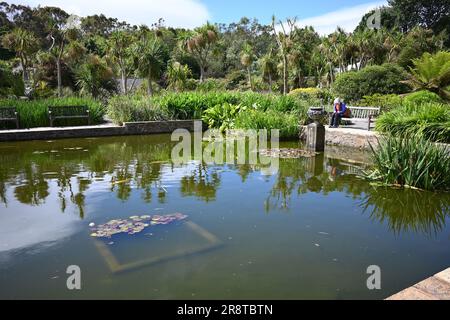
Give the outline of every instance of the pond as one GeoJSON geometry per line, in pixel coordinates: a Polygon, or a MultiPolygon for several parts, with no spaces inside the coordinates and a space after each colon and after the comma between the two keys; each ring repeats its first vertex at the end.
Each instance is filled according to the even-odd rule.
{"type": "MultiPolygon", "coordinates": [[[[170,162],[172,143],[169,135],[94,138],[0,144],[0,299],[50,299],[57,298],[91,299],[98,298],[125,299],[383,299],[450,266],[450,243],[449,194],[387,188],[372,185],[357,176],[369,161],[368,154],[360,151],[328,147],[326,152],[313,158],[281,159],[278,172],[271,173],[256,165],[208,165],[194,159],[183,165],[175,165],[170,162]],[[117,234],[109,238],[93,238],[91,224],[100,225],[115,219],[127,219],[131,216],[163,216],[176,213],[186,215],[186,219],[166,224],[152,224],[137,234],[117,234]],[[81,268],[81,290],[68,290],[66,268],[75,264],[81,268]],[[381,267],[381,290],[367,290],[367,268],[372,265],[381,267]]],[[[282,147],[299,148],[298,142],[281,142],[282,147]]]]}

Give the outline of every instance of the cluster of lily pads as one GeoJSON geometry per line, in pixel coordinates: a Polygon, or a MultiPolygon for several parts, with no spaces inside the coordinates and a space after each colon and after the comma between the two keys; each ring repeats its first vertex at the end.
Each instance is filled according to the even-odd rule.
{"type": "Polygon", "coordinates": [[[291,148],[283,148],[279,149],[268,149],[260,150],[260,155],[269,157],[284,158],[308,158],[313,157],[317,154],[316,153],[311,151],[299,149],[291,148]]]}
{"type": "Polygon", "coordinates": [[[92,237],[103,238],[110,238],[114,235],[122,233],[126,233],[130,235],[142,232],[146,228],[150,226],[161,225],[166,225],[178,221],[184,220],[189,216],[179,213],[163,215],[152,215],[132,216],[127,219],[116,219],[100,225],[90,224],[92,233],[91,234],[92,237]]]}

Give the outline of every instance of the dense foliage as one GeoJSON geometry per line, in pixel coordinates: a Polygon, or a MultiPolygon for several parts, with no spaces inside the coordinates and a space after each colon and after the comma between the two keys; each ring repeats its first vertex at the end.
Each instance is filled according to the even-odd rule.
{"type": "Polygon", "coordinates": [[[381,132],[388,133],[398,137],[408,135],[412,135],[421,136],[432,141],[450,143],[450,109],[448,105],[432,103],[418,104],[404,103],[404,105],[380,116],[376,123],[376,129],[381,132]]]}
{"type": "MultiPolygon", "coordinates": [[[[320,35],[310,26],[301,28],[295,19],[288,19],[284,22],[274,19],[271,24],[265,25],[244,17],[240,21],[228,24],[206,24],[192,30],[173,28],[165,25],[162,19],[149,26],[136,26],[102,15],[81,17],[78,25],[69,19],[70,14],[59,8],[40,6],[34,8],[24,5],[0,3],[1,31],[0,60],[7,60],[9,69],[19,72],[27,88],[27,95],[34,98],[45,97],[51,94],[61,96],[68,92],[90,94],[95,97],[108,98],[108,94],[127,93],[136,90],[152,95],[164,88],[179,91],[192,89],[207,90],[246,90],[287,93],[297,88],[312,87],[332,87],[338,75],[352,70],[363,72],[366,67],[394,63],[408,71],[425,52],[434,53],[448,48],[448,4],[441,0],[425,1],[418,0],[404,1],[397,0],[382,8],[382,28],[378,30],[368,28],[366,22],[368,15],[363,18],[359,27],[354,32],[349,33],[340,28],[328,35],[320,35]],[[218,80],[206,83],[208,78],[218,80]],[[198,78],[198,83],[191,81],[198,78]]],[[[389,83],[378,83],[380,76],[400,73],[392,67],[388,69],[369,69],[367,82],[375,81],[370,91],[358,90],[346,76],[338,76],[337,92],[348,95],[347,99],[357,99],[373,93],[396,93],[404,90],[389,83]],[[349,81],[350,89],[343,91],[342,85],[349,81]]]]}
{"type": "Polygon", "coordinates": [[[364,95],[383,94],[399,94],[407,92],[407,86],[400,81],[406,80],[407,74],[401,67],[391,64],[386,64],[379,66],[370,66],[358,71],[349,72],[338,75],[333,87],[335,94],[348,101],[353,101],[361,99],[364,95]]]}
{"type": "Polygon", "coordinates": [[[221,128],[222,130],[235,127],[235,119],[241,117],[246,129],[252,122],[240,114],[252,113],[252,116],[262,118],[262,114],[266,113],[265,119],[270,116],[284,119],[286,115],[295,115],[296,123],[304,124],[307,120],[306,112],[310,105],[291,96],[245,92],[214,91],[216,92],[187,92],[179,93],[167,92],[163,94],[151,97],[140,95],[117,96],[110,99],[108,106],[108,116],[116,123],[135,121],[146,121],[168,119],[202,119],[213,128],[221,128]]]}
{"type": "Polygon", "coordinates": [[[379,181],[385,184],[411,187],[429,190],[450,190],[450,158],[448,155],[449,150],[440,145],[438,145],[426,140],[422,136],[409,135],[404,136],[389,136],[381,139],[377,148],[372,148],[372,154],[374,162],[374,168],[365,174],[369,179],[379,181]]]}

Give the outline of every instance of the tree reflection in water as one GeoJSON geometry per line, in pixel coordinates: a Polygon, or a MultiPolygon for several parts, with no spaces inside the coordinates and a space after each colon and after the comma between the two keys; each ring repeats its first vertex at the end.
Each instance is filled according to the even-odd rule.
{"type": "MultiPolygon", "coordinates": [[[[166,190],[162,184],[163,172],[175,170],[170,160],[173,145],[167,136],[136,136],[134,137],[115,137],[96,140],[83,139],[48,142],[39,142],[14,144],[4,152],[0,152],[0,202],[8,205],[7,190],[14,189],[14,197],[21,203],[36,206],[45,202],[49,195],[51,184],[56,186],[61,212],[65,211],[69,202],[77,206],[80,218],[84,217],[86,193],[96,181],[109,183],[109,190],[116,194],[117,198],[123,201],[128,201],[134,189],[140,190],[142,199],[149,204],[156,199],[163,204],[166,200],[166,190]]],[[[432,234],[442,229],[449,212],[450,195],[412,190],[400,190],[373,186],[357,176],[362,166],[353,164],[349,161],[330,158],[323,154],[312,158],[290,159],[282,159],[271,190],[265,202],[265,210],[268,212],[274,209],[288,210],[293,197],[308,193],[317,193],[326,195],[332,192],[340,192],[352,197],[361,207],[362,213],[368,213],[371,218],[387,224],[394,233],[410,231],[432,234]]],[[[209,166],[197,160],[179,179],[181,196],[194,197],[206,202],[215,201],[221,181],[221,171],[226,168],[239,175],[243,184],[249,179],[252,172],[262,171],[264,166],[245,164],[247,165],[209,166]]],[[[337,157],[334,149],[332,157],[337,157]]]]}

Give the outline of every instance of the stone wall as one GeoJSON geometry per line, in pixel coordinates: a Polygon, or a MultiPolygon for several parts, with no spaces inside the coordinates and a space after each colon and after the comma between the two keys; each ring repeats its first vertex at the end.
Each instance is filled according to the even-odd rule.
{"type": "MultiPolygon", "coordinates": [[[[369,141],[374,147],[378,144],[378,140],[377,140],[379,136],[376,132],[356,129],[342,128],[335,129],[326,127],[325,141],[326,145],[341,146],[354,148],[361,149],[370,149],[369,141]]],[[[304,127],[300,135],[300,140],[306,140],[306,127],[304,127]]]]}
{"type": "Polygon", "coordinates": [[[177,121],[158,121],[140,122],[126,123],[122,126],[116,126],[112,125],[100,126],[67,127],[57,128],[38,128],[26,130],[6,130],[0,132],[0,142],[9,141],[40,140],[48,140],[68,138],[98,137],[128,135],[139,135],[163,133],[171,133],[177,129],[186,129],[190,131],[194,131],[194,120],[179,120],[177,121]]]}

